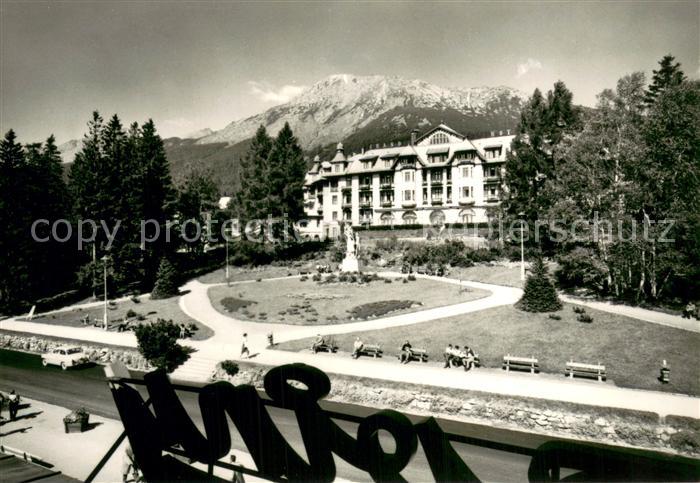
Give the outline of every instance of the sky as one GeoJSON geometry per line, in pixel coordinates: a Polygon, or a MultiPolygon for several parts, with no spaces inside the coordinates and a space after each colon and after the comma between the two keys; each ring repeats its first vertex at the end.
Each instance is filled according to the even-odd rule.
{"type": "Polygon", "coordinates": [[[333,73],[394,75],[427,81],[445,87],[510,86],[531,94],[536,86],[545,91],[560,79],[574,92],[574,102],[592,107],[600,90],[614,86],[619,77],[640,70],[650,75],[663,55],[673,53],[691,79],[700,76],[700,2],[459,2],[439,3],[370,2],[306,3],[302,2],[112,1],[0,1],[0,131],[15,130],[21,142],[39,141],[54,133],[59,143],[82,137],[91,112],[97,108],[106,118],[116,112],[125,124],[153,119],[162,136],[184,135],[203,128],[221,129],[233,120],[247,117],[289,100],[306,87],[333,73]]]}

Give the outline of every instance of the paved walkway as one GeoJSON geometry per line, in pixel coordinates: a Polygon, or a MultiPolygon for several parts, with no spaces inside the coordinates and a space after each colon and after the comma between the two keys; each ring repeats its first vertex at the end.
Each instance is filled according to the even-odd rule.
{"type": "MultiPolygon", "coordinates": [[[[552,375],[506,374],[496,370],[480,370],[464,374],[419,364],[400,365],[394,360],[355,360],[339,355],[317,355],[271,350],[267,350],[267,334],[272,331],[276,342],[281,342],[310,337],[320,333],[328,335],[414,324],[511,304],[518,300],[522,291],[516,288],[436,277],[424,277],[445,283],[457,284],[489,291],[491,295],[472,301],[367,321],[331,325],[303,326],[242,321],[222,314],[214,309],[208,295],[208,288],[219,284],[207,285],[194,280],[182,287],[188,292],[179,299],[180,307],[186,314],[213,329],[216,335],[205,341],[186,341],[197,350],[190,360],[173,374],[174,378],[188,380],[206,380],[217,363],[225,359],[239,359],[242,333],[248,333],[249,346],[255,362],[272,365],[278,365],[291,362],[304,362],[328,372],[403,382],[456,388],[527,397],[541,398],[596,405],[650,411],[662,414],[675,414],[700,418],[700,399],[681,395],[621,388],[608,384],[584,381],[571,381],[552,375]]],[[[134,347],[137,343],[132,333],[105,332],[94,328],[68,327],[18,321],[11,319],[0,322],[0,328],[53,336],[134,347]]],[[[686,319],[638,308],[562,297],[566,301],[655,323],[692,330],[686,319]]],[[[400,274],[388,272],[384,276],[399,276],[400,274]]],[[[256,283],[252,280],[231,284],[256,283]]]]}
{"type": "Polygon", "coordinates": [[[583,305],[598,310],[625,316],[652,323],[681,329],[694,332],[700,332],[700,322],[696,319],[686,319],[681,316],[622,304],[603,301],[593,301],[582,298],[560,294],[561,300],[569,303],[583,305]]]}

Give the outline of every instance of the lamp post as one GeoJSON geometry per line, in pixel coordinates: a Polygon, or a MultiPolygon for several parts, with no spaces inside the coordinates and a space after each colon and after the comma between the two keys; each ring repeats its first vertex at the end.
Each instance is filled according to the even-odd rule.
{"type": "Polygon", "coordinates": [[[230,285],[229,270],[229,250],[228,239],[225,235],[224,239],[225,241],[225,259],[226,257],[225,264],[226,262],[225,270],[225,274],[227,285],[227,286],[230,285]]]}
{"type": "Polygon", "coordinates": [[[521,255],[520,277],[521,281],[525,281],[525,274],[524,251],[524,221],[522,218],[524,217],[524,213],[522,212],[517,215],[521,217],[520,224],[520,233],[521,255]]]}
{"type": "Polygon", "coordinates": [[[107,262],[111,259],[107,254],[100,259],[103,261],[104,285],[104,302],[103,325],[103,329],[108,331],[108,317],[107,312],[108,308],[107,287],[107,262]]]}

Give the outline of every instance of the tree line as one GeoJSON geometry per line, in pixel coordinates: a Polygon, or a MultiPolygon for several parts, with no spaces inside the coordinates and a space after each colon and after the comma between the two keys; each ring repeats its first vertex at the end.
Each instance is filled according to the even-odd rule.
{"type": "Polygon", "coordinates": [[[545,96],[537,89],[523,108],[518,131],[507,159],[504,200],[501,206],[502,214],[507,220],[525,219],[530,230],[528,244],[533,251],[553,256],[558,262],[557,278],[563,287],[584,287],[596,293],[639,302],[680,301],[697,298],[700,285],[700,81],[688,80],[673,56],[667,55],[660,62],[648,87],[644,73],[638,72],[621,77],[615,89],[601,91],[595,109],[585,110],[573,105],[573,96],[563,82],[557,82],[545,96]],[[556,223],[570,231],[575,226],[576,236],[557,237],[556,223]],[[535,222],[540,224],[540,238],[535,241],[535,222]]]}
{"type": "Polygon", "coordinates": [[[297,220],[303,213],[303,184],[306,168],[301,149],[288,124],[275,139],[268,136],[264,128],[260,128],[242,164],[241,190],[231,206],[224,210],[218,208],[219,192],[209,172],[196,166],[180,186],[174,186],[163,143],[152,120],[124,127],[116,114],[106,122],[98,112],[93,112],[81,148],[66,174],[53,135],[42,144],[21,144],[13,130],[8,131],[0,144],[0,220],[4,230],[0,238],[0,314],[25,309],[39,300],[65,292],[77,296],[101,292],[103,271],[107,271],[110,294],[149,291],[155,287],[157,295],[166,296],[176,288],[179,271],[205,265],[211,260],[204,247],[218,245],[223,241],[217,232],[224,220],[236,215],[244,220],[287,217],[297,220]],[[112,229],[118,224],[118,235],[111,239],[103,228],[83,235],[89,239],[78,250],[77,229],[81,220],[93,220],[112,229]],[[57,220],[68,220],[54,235],[50,231],[57,220]],[[67,237],[67,225],[71,226],[71,237],[61,243],[55,239],[67,237]],[[32,226],[37,238],[47,242],[37,242],[32,236],[32,226]],[[165,235],[168,231],[172,233],[169,242],[165,235]],[[46,223],[34,224],[42,218],[46,223]]]}

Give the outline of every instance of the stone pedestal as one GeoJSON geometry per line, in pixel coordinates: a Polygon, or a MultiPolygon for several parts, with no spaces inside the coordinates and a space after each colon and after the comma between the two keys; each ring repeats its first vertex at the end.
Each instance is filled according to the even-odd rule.
{"type": "Polygon", "coordinates": [[[359,272],[359,260],[353,255],[346,255],[342,262],[341,267],[341,272],[359,272]]]}

